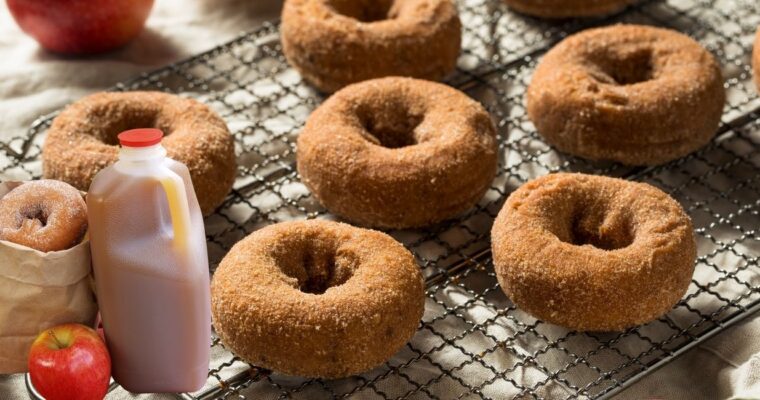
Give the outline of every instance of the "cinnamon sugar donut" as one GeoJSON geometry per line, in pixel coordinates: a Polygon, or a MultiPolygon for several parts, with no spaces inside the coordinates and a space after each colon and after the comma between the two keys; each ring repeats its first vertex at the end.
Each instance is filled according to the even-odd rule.
{"type": "Polygon", "coordinates": [[[760,91],[760,27],[758,27],[753,48],[753,54],[752,59],[754,78],[758,91],[760,91]]]}
{"type": "Polygon", "coordinates": [[[424,308],[424,284],[419,268],[410,252],[388,235],[331,221],[311,220],[276,224],[257,231],[236,244],[222,261],[214,275],[211,287],[214,326],[225,347],[252,364],[286,374],[310,377],[339,378],[366,371],[384,362],[400,349],[415,333],[424,308]]]}
{"type": "Polygon", "coordinates": [[[169,157],[184,164],[188,167],[199,203],[204,215],[209,215],[224,199],[235,180],[236,164],[233,139],[223,120],[205,105],[194,100],[164,93],[163,92],[98,93],[88,96],[69,106],[55,118],[47,134],[42,153],[43,161],[43,175],[47,178],[62,180],[86,192],[95,174],[102,169],[116,162],[119,150],[116,135],[128,129],[154,127],[160,129],[167,135],[162,142],[169,157]]]}
{"type": "Polygon", "coordinates": [[[611,14],[620,11],[630,4],[636,2],[636,0],[503,0],[509,7],[521,13],[542,18],[564,18],[597,16],[611,14]]]}
{"type": "Polygon", "coordinates": [[[482,197],[494,178],[498,159],[495,128],[487,112],[480,104],[453,88],[437,83],[407,78],[392,77],[368,81],[349,86],[336,93],[312,113],[298,139],[298,170],[304,183],[324,206],[332,212],[361,225],[388,228],[420,227],[447,219],[470,208],[482,197]]]}
{"type": "Polygon", "coordinates": [[[564,152],[594,160],[611,160],[630,165],[657,165],[679,158],[707,144],[716,132],[725,100],[723,81],[719,67],[713,56],[692,39],[675,31],[645,26],[617,25],[583,31],[562,41],[547,53],[536,69],[527,92],[527,112],[538,131],[548,142],[564,152]]]}
{"type": "Polygon", "coordinates": [[[283,8],[281,28],[283,51],[290,64],[308,81],[322,91],[333,92],[348,84],[386,76],[406,76],[438,81],[455,68],[461,44],[461,25],[456,8],[451,0],[286,0],[283,8]]]}
{"type": "Polygon", "coordinates": [[[44,252],[48,252],[64,250],[72,247],[81,241],[87,229],[87,213],[85,201],[79,191],[73,187],[65,183],[53,180],[39,180],[25,183],[13,189],[0,199],[0,239],[18,244],[44,252]]]}
{"type": "Polygon", "coordinates": [[[496,274],[502,289],[518,307],[546,321],[580,331],[617,331],[655,319],[670,310],[686,292],[693,274],[696,248],[691,221],[679,204],[665,193],[649,185],[613,178],[580,174],[556,173],[530,181],[511,194],[499,214],[492,229],[492,245],[496,274]]]}

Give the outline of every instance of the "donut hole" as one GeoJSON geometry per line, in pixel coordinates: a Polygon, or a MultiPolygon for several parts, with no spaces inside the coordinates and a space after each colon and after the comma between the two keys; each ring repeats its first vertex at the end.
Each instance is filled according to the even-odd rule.
{"type": "Polygon", "coordinates": [[[340,286],[348,281],[352,276],[357,262],[349,253],[338,251],[337,245],[334,241],[316,234],[312,236],[298,239],[285,238],[279,249],[275,251],[274,257],[278,262],[280,268],[289,278],[293,278],[293,284],[303,293],[319,295],[324,294],[328,289],[340,286]]]}
{"type": "Polygon", "coordinates": [[[337,13],[354,19],[361,22],[368,23],[381,21],[395,18],[395,14],[392,10],[394,4],[394,0],[367,0],[363,1],[349,0],[328,0],[327,4],[337,13]]]}
{"type": "MultiPolygon", "coordinates": [[[[630,219],[625,215],[606,215],[603,211],[595,210],[591,207],[576,214],[575,218],[571,218],[571,223],[569,231],[569,242],[578,246],[590,245],[603,250],[615,250],[627,247],[633,243],[634,239],[634,235],[630,219]]],[[[605,208],[601,206],[601,210],[605,208]]]]}
{"type": "Polygon", "coordinates": [[[306,252],[303,261],[303,270],[305,274],[305,278],[302,276],[299,280],[300,290],[305,293],[314,294],[323,294],[330,288],[337,287],[345,283],[352,275],[352,268],[348,268],[344,259],[336,257],[335,253],[321,255],[310,252],[306,252]]]}
{"type": "Polygon", "coordinates": [[[398,99],[388,98],[387,101],[370,106],[360,107],[357,113],[367,139],[375,144],[386,148],[395,149],[414,145],[420,142],[416,133],[417,127],[422,123],[424,116],[422,112],[411,108],[398,99]]]}
{"type": "Polygon", "coordinates": [[[117,119],[107,122],[102,127],[97,138],[106,144],[115,146],[119,145],[118,134],[127,130],[142,128],[158,128],[156,125],[156,115],[137,114],[131,118],[123,119],[117,119]]]}
{"type": "Polygon", "coordinates": [[[18,226],[15,228],[20,228],[26,220],[32,221],[33,225],[37,220],[41,227],[45,227],[48,223],[49,213],[46,207],[40,204],[35,204],[24,208],[19,211],[19,217],[17,221],[18,226]]]}
{"type": "Polygon", "coordinates": [[[627,247],[633,243],[633,235],[626,230],[613,232],[603,232],[599,230],[588,230],[579,224],[574,224],[572,228],[572,243],[579,246],[588,245],[605,250],[615,250],[627,247]]]}
{"type": "Polygon", "coordinates": [[[92,111],[92,119],[100,128],[95,134],[96,138],[105,144],[115,146],[119,145],[118,134],[127,130],[143,128],[156,128],[162,130],[167,137],[173,130],[172,125],[165,118],[161,118],[159,110],[151,107],[145,106],[145,108],[125,108],[120,112],[114,112],[110,104],[101,109],[92,111]],[[117,119],[113,116],[119,116],[117,119]]]}
{"type": "Polygon", "coordinates": [[[605,83],[623,86],[636,84],[654,79],[654,64],[652,51],[648,47],[623,53],[617,52],[605,52],[598,55],[594,61],[601,71],[601,74],[596,76],[597,79],[605,83]]]}

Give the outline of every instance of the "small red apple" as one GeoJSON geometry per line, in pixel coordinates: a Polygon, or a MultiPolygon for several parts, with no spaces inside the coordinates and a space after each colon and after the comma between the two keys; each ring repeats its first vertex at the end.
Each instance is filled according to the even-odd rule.
{"type": "Polygon", "coordinates": [[[33,343],[30,351],[28,364],[31,381],[36,390],[47,400],[102,400],[107,392],[111,373],[111,361],[105,343],[93,329],[77,324],[64,324],[41,332],[33,343]]]}
{"type": "Polygon", "coordinates": [[[6,0],[9,10],[22,30],[33,37],[45,48],[54,52],[70,54],[89,54],[102,52],[123,46],[141,32],[155,0],[6,0]]]}

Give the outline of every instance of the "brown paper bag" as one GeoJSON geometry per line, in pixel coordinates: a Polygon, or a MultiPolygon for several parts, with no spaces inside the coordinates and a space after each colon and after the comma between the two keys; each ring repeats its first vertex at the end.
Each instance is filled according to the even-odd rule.
{"type": "MultiPolygon", "coordinates": [[[[17,244],[0,240],[0,374],[24,372],[27,370],[27,357],[31,344],[39,332],[47,328],[64,323],[76,322],[91,326],[98,310],[92,288],[90,275],[91,269],[89,242],[86,237],[83,241],[72,248],[62,251],[45,253],[17,244]]],[[[24,183],[14,182],[0,183],[0,199],[15,187],[24,183]]]]}

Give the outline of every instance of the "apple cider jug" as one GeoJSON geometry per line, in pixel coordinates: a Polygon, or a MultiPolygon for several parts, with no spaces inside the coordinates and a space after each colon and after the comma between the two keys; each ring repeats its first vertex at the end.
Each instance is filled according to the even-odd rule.
{"type": "Polygon", "coordinates": [[[155,129],[133,129],[118,135],[121,146],[118,162],[96,174],[87,196],[92,258],[97,294],[107,345],[111,354],[113,378],[128,391],[138,393],[171,392],[189,392],[199,390],[206,382],[209,363],[211,322],[208,260],[202,216],[187,167],[183,164],[166,157],[166,151],[161,145],[162,131],[155,129]]]}

